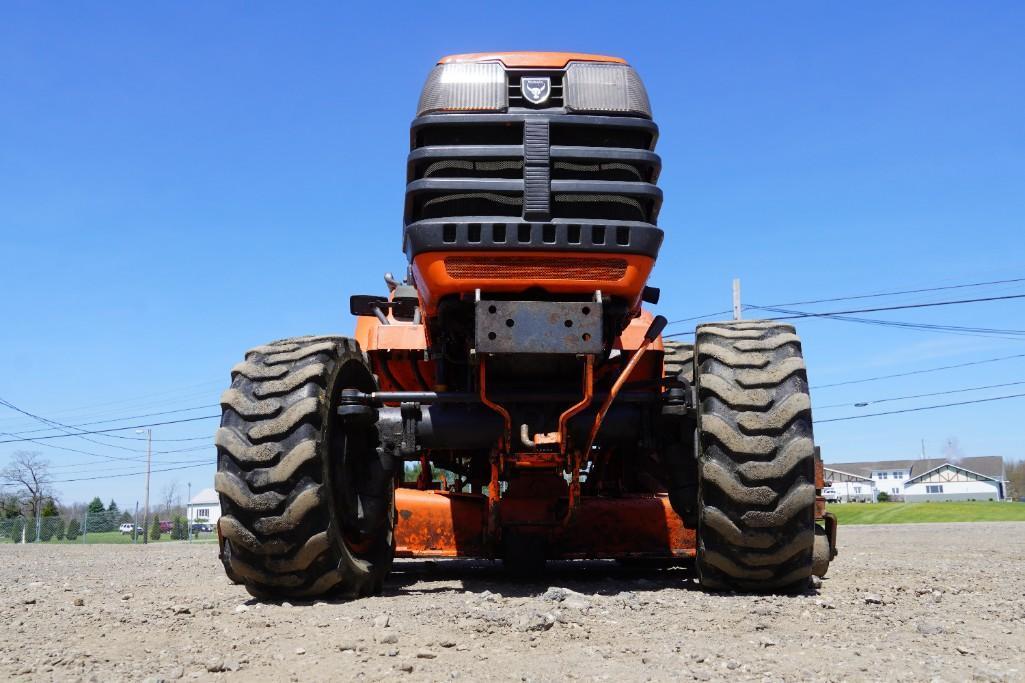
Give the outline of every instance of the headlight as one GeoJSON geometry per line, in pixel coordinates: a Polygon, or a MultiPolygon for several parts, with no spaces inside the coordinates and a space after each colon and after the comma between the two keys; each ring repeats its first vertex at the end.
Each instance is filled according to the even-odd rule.
{"type": "Polygon", "coordinates": [[[458,63],[437,65],[431,72],[423,89],[417,111],[417,116],[440,111],[503,111],[507,109],[507,83],[505,70],[499,62],[483,62],[481,63],[458,63]]]}
{"type": "Polygon", "coordinates": [[[625,65],[601,63],[573,62],[567,68],[565,82],[565,103],[568,110],[576,112],[618,112],[639,114],[651,118],[650,103],[644,86],[636,72],[630,67],[625,65]]]}

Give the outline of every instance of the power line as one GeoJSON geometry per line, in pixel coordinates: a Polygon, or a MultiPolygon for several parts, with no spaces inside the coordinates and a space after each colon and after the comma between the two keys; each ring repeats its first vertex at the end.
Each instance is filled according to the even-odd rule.
{"type": "MultiPolygon", "coordinates": [[[[64,465],[63,467],[77,466],[82,469],[66,470],[58,473],[58,476],[64,476],[81,473],[118,472],[126,470],[134,470],[139,467],[138,463],[134,464],[118,465],[108,468],[85,467],[96,463],[82,462],[64,465]]],[[[154,461],[152,464],[165,465],[209,463],[214,462],[209,458],[192,459],[181,460],[154,461]]],[[[48,468],[52,470],[62,466],[51,466],[48,468]]]]}
{"type": "Polygon", "coordinates": [[[863,407],[874,404],[902,400],[975,391],[1011,386],[1015,386],[1025,384],[1025,380],[974,387],[968,387],[935,392],[886,398],[849,403],[840,403],[821,406],[815,406],[815,410],[820,410],[839,407],[863,407]]]}
{"type": "MultiPolygon", "coordinates": [[[[1025,330],[1015,330],[951,325],[947,324],[918,323],[857,317],[825,313],[813,313],[789,309],[751,306],[750,308],[757,308],[774,312],[793,313],[795,317],[815,317],[827,320],[834,320],[879,326],[953,334],[961,336],[966,336],[1007,339],[1015,341],[1021,341],[1025,330]]],[[[788,318],[778,317],[769,320],[783,320],[788,318]]]]}
{"type": "Polygon", "coordinates": [[[874,381],[908,376],[964,367],[979,365],[1019,358],[1025,358],[1025,354],[1014,354],[1016,355],[1005,356],[957,364],[893,374],[870,377],[866,378],[812,386],[811,389],[819,389],[874,381]]]}
{"type": "MultiPolygon", "coordinates": [[[[58,410],[57,414],[79,413],[109,406],[127,403],[134,405],[142,405],[158,403],[165,403],[169,401],[179,401],[184,397],[199,394],[209,394],[204,390],[197,390],[197,388],[218,385],[223,386],[223,382],[219,380],[206,381],[182,386],[178,388],[120,398],[115,400],[58,410]],[[161,398],[153,401],[156,397],[184,392],[184,396],[172,398],[161,398]]],[[[112,410],[123,410],[119,408],[99,410],[100,414],[112,410]]]]}
{"type": "MultiPolygon", "coordinates": [[[[941,291],[987,286],[1025,282],[1025,278],[1012,278],[1008,279],[940,286],[862,294],[773,304],[765,307],[761,307],[745,305],[743,309],[754,308],[760,308],[767,310],[777,307],[817,304],[866,299],[941,291]]],[[[671,321],[669,325],[723,315],[732,314],[732,309],[718,312],[671,321]]],[[[817,314],[805,313],[806,316],[830,314],[817,314]]]]}
{"type": "MultiPolygon", "coordinates": [[[[38,441],[52,439],[65,438],[90,434],[98,434],[119,431],[125,431],[140,428],[177,424],[202,420],[215,419],[219,419],[222,415],[210,415],[198,417],[144,424],[139,424],[131,426],[98,430],[85,431],[75,434],[63,434],[43,436],[32,438],[23,438],[4,440],[0,440],[0,444],[7,443],[12,443],[24,441],[38,441]]],[[[178,439],[154,439],[154,441],[175,441],[178,439]]],[[[174,451],[154,451],[164,453],[174,451]]],[[[101,444],[107,446],[111,444],[101,444]]]]}
{"type": "MultiPolygon", "coordinates": [[[[207,404],[205,405],[166,411],[125,416],[121,417],[95,421],[72,424],[67,426],[73,428],[77,428],[99,424],[103,424],[128,420],[185,412],[202,409],[217,408],[220,404],[207,404]]],[[[50,431],[54,428],[40,428],[32,430],[21,430],[9,433],[15,435],[32,434],[40,432],[50,431]]],[[[140,440],[146,440],[141,437],[134,437],[140,440]]],[[[176,439],[179,440],[192,440],[190,439],[176,439]]],[[[195,437],[198,438],[207,438],[205,437],[195,437]]]]}
{"type": "Polygon", "coordinates": [[[669,325],[696,320],[724,315],[728,315],[732,314],[732,309],[729,310],[721,311],[708,314],[690,317],[671,321],[666,324],[669,325]]]}
{"type": "MultiPolygon", "coordinates": [[[[73,432],[66,431],[70,429],[78,429],[76,427],[55,421],[32,413],[18,407],[1,397],[0,404],[27,416],[44,424],[52,425],[51,429],[55,429],[69,436],[75,436],[91,443],[107,447],[134,452],[145,452],[145,450],[132,448],[85,438],[84,434],[94,434],[118,430],[96,430],[92,431],[80,430],[73,432]]],[[[148,440],[135,437],[130,437],[114,434],[107,434],[108,438],[114,438],[128,440],[148,440]]],[[[155,441],[186,441],[197,440],[197,438],[187,438],[183,439],[151,439],[155,441]]],[[[38,438],[53,438],[59,435],[39,436],[38,438]]]]}
{"type": "Polygon", "coordinates": [[[816,424],[831,422],[861,419],[878,416],[907,413],[963,405],[974,404],[1016,398],[1025,397],[1025,393],[965,401],[912,408],[859,415],[848,416],[815,421],[816,424]]]}
{"type": "MultiPolygon", "coordinates": [[[[38,444],[47,447],[94,457],[120,461],[139,462],[139,457],[122,457],[100,454],[73,448],[46,443],[32,438],[21,438],[13,440],[0,441],[0,443],[25,442],[26,441],[38,444]]],[[[0,435],[12,436],[5,432],[0,432],[0,435]]]]}
{"type": "Polygon", "coordinates": [[[805,305],[864,299],[940,291],[1012,283],[1025,282],[1025,277],[1001,280],[933,287],[907,290],[895,291],[821,299],[772,304],[772,306],[786,306],[805,305]]]}
{"type": "MultiPolygon", "coordinates": [[[[845,310],[839,311],[815,313],[798,311],[792,316],[774,318],[774,320],[784,320],[811,317],[828,317],[860,313],[887,311],[952,305],[1025,298],[1025,294],[1015,294],[992,297],[934,302],[870,308],[845,310]]],[[[761,310],[772,310],[776,307],[750,305],[745,307],[761,310]]],[[[1018,333],[1025,334],[1025,330],[1018,333]]]]}
{"type": "Polygon", "coordinates": [[[0,398],[0,404],[49,426],[53,429],[63,432],[65,435],[78,437],[85,441],[107,447],[134,452],[145,452],[130,447],[111,444],[82,436],[78,433],[68,431],[69,427],[58,422],[34,414],[18,407],[2,398],[0,398]]]}
{"type": "MultiPolygon", "coordinates": [[[[101,476],[69,479],[59,480],[54,480],[53,483],[67,483],[71,482],[118,478],[133,476],[137,476],[146,474],[145,470],[139,472],[101,476]]],[[[213,462],[199,464],[153,470],[150,473],[156,473],[180,470],[213,465],[213,462]]]]}

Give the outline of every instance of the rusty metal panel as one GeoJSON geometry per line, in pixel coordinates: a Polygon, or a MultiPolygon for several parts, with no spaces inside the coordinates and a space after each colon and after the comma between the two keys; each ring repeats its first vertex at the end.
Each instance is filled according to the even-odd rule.
{"type": "Polygon", "coordinates": [[[484,557],[484,531],[486,527],[486,497],[469,494],[455,494],[439,491],[422,491],[406,488],[398,488],[395,495],[397,514],[395,533],[397,557],[484,557]]]}
{"type": "Polygon", "coordinates": [[[578,510],[562,537],[556,549],[558,556],[567,559],[589,559],[647,557],[693,557],[696,549],[696,531],[684,525],[681,519],[672,509],[667,496],[659,494],[610,498],[584,497],[578,510]]]}
{"type": "Polygon", "coordinates": [[[593,302],[508,301],[482,300],[476,303],[476,348],[479,353],[593,354],[602,351],[602,304],[593,302]]]}

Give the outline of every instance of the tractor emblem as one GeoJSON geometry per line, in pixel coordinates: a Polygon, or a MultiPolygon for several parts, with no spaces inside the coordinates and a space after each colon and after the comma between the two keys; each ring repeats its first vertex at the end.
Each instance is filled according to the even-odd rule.
{"type": "Polygon", "coordinates": [[[548,100],[551,92],[551,79],[548,77],[524,77],[521,81],[521,90],[525,99],[532,104],[537,105],[541,104],[548,100]]]}

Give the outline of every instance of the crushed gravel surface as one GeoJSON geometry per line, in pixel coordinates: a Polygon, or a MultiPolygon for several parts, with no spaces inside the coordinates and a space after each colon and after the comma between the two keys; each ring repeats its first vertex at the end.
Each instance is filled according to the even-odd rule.
{"type": "Polygon", "coordinates": [[[0,546],[0,680],[120,681],[229,680],[261,681],[378,680],[552,681],[569,679],[622,681],[719,680],[790,681],[794,680],[1025,681],[1025,523],[853,526],[841,529],[841,552],[821,586],[799,596],[708,595],[692,586],[686,569],[641,569],[600,562],[559,563],[539,582],[509,580],[496,565],[484,562],[398,561],[383,596],[352,602],[260,603],[225,578],[213,544],[0,546]]]}

